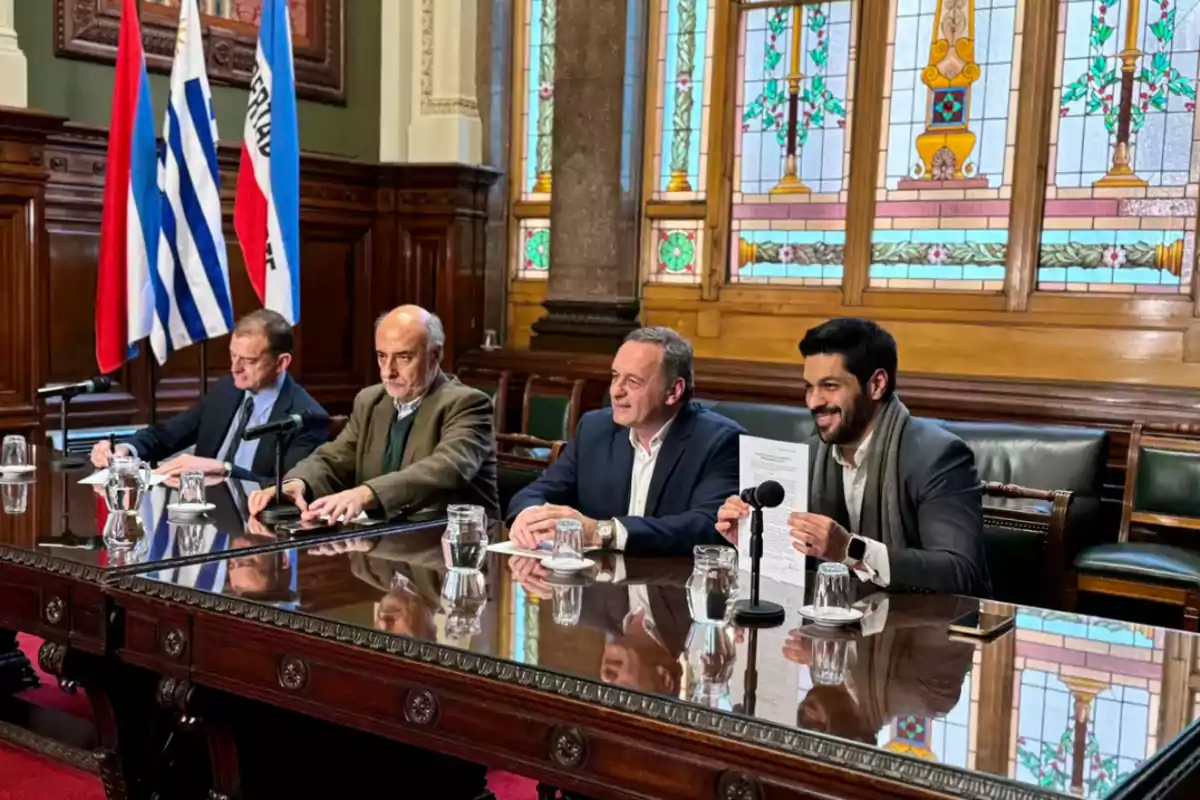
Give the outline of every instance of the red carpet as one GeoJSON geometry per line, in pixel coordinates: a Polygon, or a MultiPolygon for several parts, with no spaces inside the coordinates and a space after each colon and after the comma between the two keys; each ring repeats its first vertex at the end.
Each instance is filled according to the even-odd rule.
{"type": "MultiPolygon", "coordinates": [[[[104,793],[99,778],[1,743],[0,746],[0,800],[104,800],[104,793]]],[[[90,717],[91,709],[84,693],[69,695],[59,689],[55,678],[38,670],[43,686],[23,692],[20,696],[27,701],[82,717],[90,717]]],[[[493,770],[489,775],[489,787],[498,800],[537,800],[536,781],[508,773],[493,770]]],[[[37,652],[42,640],[22,634],[18,637],[20,646],[37,670],[37,652]]]]}

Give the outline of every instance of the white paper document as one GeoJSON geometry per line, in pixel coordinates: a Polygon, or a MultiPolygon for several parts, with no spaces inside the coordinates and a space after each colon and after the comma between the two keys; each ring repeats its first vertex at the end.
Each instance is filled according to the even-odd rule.
{"type": "MultiPolygon", "coordinates": [[[[745,488],[754,487],[768,480],[778,481],[786,492],[781,506],[763,511],[763,552],[760,568],[761,576],[796,586],[803,586],[805,579],[805,556],[792,548],[787,522],[788,515],[793,511],[807,511],[809,480],[809,447],[805,444],[779,441],[742,435],[739,446],[739,485],[745,488]]],[[[750,570],[750,517],[740,521],[738,540],[739,568],[746,571],[750,570]]]]}
{"type": "MultiPolygon", "coordinates": [[[[109,474],[107,469],[101,469],[80,480],[78,484],[85,485],[103,485],[107,482],[109,474]]],[[[150,487],[159,485],[163,483],[168,479],[165,476],[151,472],[150,487]]]]}

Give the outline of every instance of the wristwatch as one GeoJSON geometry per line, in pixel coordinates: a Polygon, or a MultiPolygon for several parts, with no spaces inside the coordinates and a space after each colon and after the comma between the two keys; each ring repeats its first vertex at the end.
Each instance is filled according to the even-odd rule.
{"type": "Polygon", "coordinates": [[[860,536],[852,535],[847,550],[847,556],[853,563],[859,563],[864,560],[866,552],[866,540],[860,536]]]}
{"type": "Polygon", "coordinates": [[[233,469],[233,464],[227,461],[223,463],[224,468],[224,472],[223,477],[228,478],[232,475],[233,469]]]}
{"type": "Polygon", "coordinates": [[[614,520],[602,520],[597,523],[597,532],[599,537],[600,547],[603,550],[611,550],[615,543],[615,524],[614,520]]]}

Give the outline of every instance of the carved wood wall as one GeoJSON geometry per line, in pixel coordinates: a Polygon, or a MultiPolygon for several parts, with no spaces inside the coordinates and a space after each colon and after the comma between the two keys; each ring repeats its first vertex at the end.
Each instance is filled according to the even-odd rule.
{"type": "MultiPolygon", "coordinates": [[[[455,353],[482,341],[483,249],[486,192],[497,175],[489,170],[452,165],[380,165],[303,154],[301,162],[301,319],[292,374],[332,413],[347,412],[357,390],[377,380],[371,342],[374,318],[404,302],[418,303],[439,313],[447,327],[447,363],[452,367],[455,353]]],[[[30,115],[7,127],[0,114],[0,429],[25,429],[56,425],[55,409],[35,405],[34,390],[46,382],[82,380],[94,374],[94,301],[106,148],[106,131],[68,124],[36,144],[40,166],[7,165],[24,157],[20,142],[30,115]],[[22,182],[7,177],[15,168],[33,175],[22,182]]],[[[73,425],[114,425],[147,419],[151,394],[146,352],[119,370],[114,391],[73,401],[73,425]]],[[[250,286],[231,224],[238,150],[224,145],[219,151],[231,285],[236,316],[260,305],[250,286]]],[[[175,353],[157,375],[156,398],[160,414],[186,407],[198,397],[199,346],[175,353]]],[[[208,344],[209,380],[220,376],[229,368],[226,338],[208,344]]]]}

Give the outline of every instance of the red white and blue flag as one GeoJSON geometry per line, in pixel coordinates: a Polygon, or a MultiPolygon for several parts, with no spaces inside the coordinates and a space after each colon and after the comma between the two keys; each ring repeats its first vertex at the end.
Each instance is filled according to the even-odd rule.
{"type": "Polygon", "coordinates": [[[152,102],[135,0],[123,0],[105,180],[95,318],[97,363],[100,373],[111,373],[137,354],[136,343],[150,334],[155,308],[150,278],[155,269],[160,226],[160,193],[157,181],[157,157],[152,102]]]}
{"type": "Polygon", "coordinates": [[[299,322],[299,144],[290,20],[287,0],[263,0],[255,71],[251,82],[234,213],[234,224],[251,282],[264,307],[277,311],[292,324],[299,322]]]}

